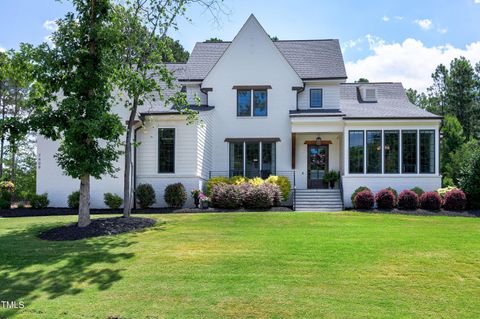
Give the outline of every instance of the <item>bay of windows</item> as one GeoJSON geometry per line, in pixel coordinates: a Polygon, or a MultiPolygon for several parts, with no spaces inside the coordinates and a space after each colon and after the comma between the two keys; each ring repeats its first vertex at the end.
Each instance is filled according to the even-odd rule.
{"type": "Polygon", "coordinates": [[[238,89],[237,92],[237,116],[242,117],[250,117],[252,116],[257,117],[266,116],[268,115],[267,108],[267,90],[243,90],[238,89]]]}
{"type": "Polygon", "coordinates": [[[229,175],[234,176],[259,177],[266,178],[271,175],[274,175],[276,171],[276,144],[273,142],[252,142],[229,142],[229,175]]]}
{"type": "Polygon", "coordinates": [[[375,173],[396,174],[400,173],[407,174],[434,174],[436,169],[435,152],[435,130],[397,130],[351,130],[348,137],[349,173],[354,174],[375,173]]]}

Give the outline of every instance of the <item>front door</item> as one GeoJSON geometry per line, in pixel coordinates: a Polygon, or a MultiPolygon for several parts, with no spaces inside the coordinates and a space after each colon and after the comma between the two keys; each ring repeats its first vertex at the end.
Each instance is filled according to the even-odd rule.
{"type": "Polygon", "coordinates": [[[328,169],[328,145],[308,145],[307,166],[308,171],[307,176],[307,184],[308,188],[323,188],[324,186],[323,178],[325,173],[328,169]]]}

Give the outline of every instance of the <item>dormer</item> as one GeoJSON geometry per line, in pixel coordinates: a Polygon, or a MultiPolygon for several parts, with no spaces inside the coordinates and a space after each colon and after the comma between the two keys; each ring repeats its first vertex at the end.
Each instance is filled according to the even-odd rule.
{"type": "Polygon", "coordinates": [[[359,89],[361,98],[363,102],[377,102],[377,92],[376,88],[367,85],[365,86],[360,86],[359,89]]]}

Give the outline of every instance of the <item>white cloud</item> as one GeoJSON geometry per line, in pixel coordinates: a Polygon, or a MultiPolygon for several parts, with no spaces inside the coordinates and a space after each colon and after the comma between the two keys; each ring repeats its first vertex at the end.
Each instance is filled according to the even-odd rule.
{"type": "Polygon", "coordinates": [[[391,19],[389,17],[384,15],[382,18],[382,20],[385,22],[387,22],[391,19]]]}
{"type": "Polygon", "coordinates": [[[5,48],[1,47],[0,48],[0,52],[4,52],[7,50],[5,48]]]}
{"type": "Polygon", "coordinates": [[[476,4],[480,4],[480,0],[474,0],[475,5],[476,4]]]}
{"type": "Polygon", "coordinates": [[[444,34],[448,32],[448,28],[444,27],[446,28],[437,28],[437,31],[440,33],[444,34]]]}
{"type": "Polygon", "coordinates": [[[473,63],[480,61],[480,41],[471,43],[463,49],[456,48],[449,44],[439,46],[427,47],[420,41],[415,39],[409,38],[400,43],[387,43],[380,38],[368,35],[364,38],[366,38],[373,54],[365,58],[354,61],[347,62],[346,67],[349,80],[352,81],[362,77],[367,78],[371,81],[383,81],[402,82],[405,88],[411,87],[420,91],[426,91],[426,88],[432,84],[431,74],[439,64],[449,65],[450,61],[457,57],[464,56],[473,63]]]}
{"type": "Polygon", "coordinates": [[[433,26],[433,24],[431,20],[429,19],[418,19],[413,22],[415,23],[421,27],[422,29],[427,30],[431,29],[433,26]]]}
{"type": "Polygon", "coordinates": [[[48,43],[53,45],[51,33],[56,31],[58,29],[58,25],[56,24],[56,20],[46,20],[43,24],[43,28],[49,32],[49,34],[44,37],[44,41],[45,41],[48,43]]]}
{"type": "Polygon", "coordinates": [[[397,20],[403,20],[403,16],[395,16],[394,18],[397,20]]]}
{"type": "Polygon", "coordinates": [[[364,37],[353,40],[349,40],[342,44],[342,52],[344,52],[348,49],[354,48],[356,47],[364,41],[364,37]]]}

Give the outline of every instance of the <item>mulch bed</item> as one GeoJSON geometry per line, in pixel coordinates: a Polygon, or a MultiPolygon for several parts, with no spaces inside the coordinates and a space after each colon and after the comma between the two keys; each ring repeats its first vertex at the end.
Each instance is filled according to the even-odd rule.
{"type": "MultiPolygon", "coordinates": [[[[256,210],[238,209],[234,210],[210,208],[205,210],[197,208],[183,208],[179,209],[165,208],[158,208],[138,209],[132,210],[132,214],[160,214],[183,213],[196,213],[243,212],[256,212],[261,211],[288,212],[292,211],[291,207],[275,207],[265,210],[256,210]]],[[[0,210],[0,217],[25,217],[48,216],[78,215],[78,210],[67,208],[47,208],[43,209],[21,208],[17,208],[13,209],[8,209],[0,210]]],[[[121,215],[124,211],[120,209],[116,210],[108,209],[90,209],[90,215],[103,214],[116,214],[121,215]]]]}
{"type": "Polygon", "coordinates": [[[155,225],[156,220],[149,218],[132,217],[128,218],[118,217],[108,218],[93,219],[89,225],[82,228],[78,227],[76,223],[50,229],[40,233],[38,236],[40,239],[54,241],[71,241],[94,237],[119,234],[142,229],[155,225]]]}
{"type": "Polygon", "coordinates": [[[378,209],[370,210],[355,210],[362,213],[383,214],[400,214],[405,215],[428,216],[443,216],[464,217],[472,217],[476,218],[480,217],[480,209],[474,209],[463,211],[446,211],[448,210],[431,211],[419,209],[415,210],[403,210],[395,208],[391,210],[382,210],[378,209]]]}

